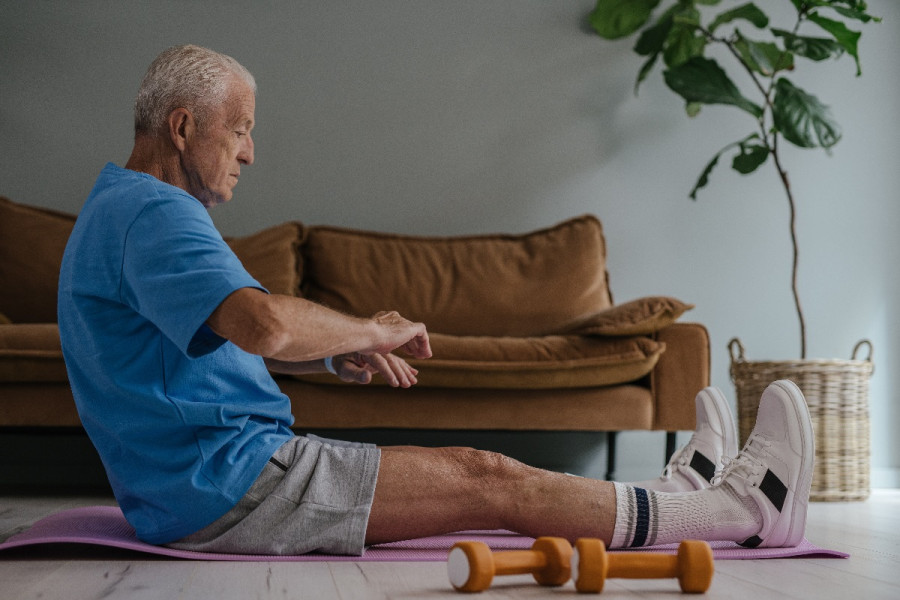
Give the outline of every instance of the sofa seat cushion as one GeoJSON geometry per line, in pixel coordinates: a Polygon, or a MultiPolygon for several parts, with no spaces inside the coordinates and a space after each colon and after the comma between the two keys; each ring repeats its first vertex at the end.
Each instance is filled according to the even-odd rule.
{"type": "MultiPolygon", "coordinates": [[[[456,336],[444,334],[430,334],[433,353],[432,359],[408,361],[419,371],[418,387],[499,389],[566,389],[615,385],[639,380],[653,369],[666,346],[647,337],[591,337],[585,336],[497,337],[456,336]]],[[[298,376],[300,380],[320,383],[343,384],[336,378],[329,375],[317,374],[298,376]]],[[[372,383],[385,384],[380,377],[372,383]]]]}
{"type": "Polygon", "coordinates": [[[416,237],[328,227],[310,227],[302,251],[304,255],[304,296],[346,313],[366,318],[382,310],[395,310],[410,320],[424,322],[430,330],[457,335],[514,336],[543,335],[583,315],[594,313],[612,305],[607,279],[605,243],[601,223],[593,216],[582,216],[549,228],[521,235],[493,235],[446,237],[416,237]]]}
{"type": "Polygon", "coordinates": [[[64,383],[68,381],[60,343],[58,328],[54,322],[40,324],[12,324],[0,325],[0,383],[20,383],[29,382],[48,383],[53,382],[64,383]]]}

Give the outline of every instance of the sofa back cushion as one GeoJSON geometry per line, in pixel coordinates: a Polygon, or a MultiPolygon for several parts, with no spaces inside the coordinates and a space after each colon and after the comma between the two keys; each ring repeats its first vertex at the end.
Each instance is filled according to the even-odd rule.
{"type": "Polygon", "coordinates": [[[0,197],[0,311],[14,323],[57,322],[57,290],[61,262],[64,250],[75,221],[75,215],[15,203],[4,197],[0,197]]]}
{"type": "MultiPolygon", "coordinates": [[[[62,256],[76,219],[76,215],[16,203],[0,196],[0,315],[15,323],[48,323],[57,321],[57,289],[62,256]]],[[[302,242],[304,231],[302,224],[289,221],[246,236],[226,239],[249,273],[272,293],[298,295],[301,269],[297,248],[302,242]]]]}
{"type": "Polygon", "coordinates": [[[408,319],[424,322],[432,331],[455,335],[526,336],[543,334],[584,315],[612,306],[607,277],[605,244],[601,223],[593,216],[582,216],[545,229],[521,235],[488,235],[457,237],[423,237],[379,233],[331,227],[310,227],[304,247],[304,296],[349,314],[368,317],[381,310],[395,310],[408,319]]]}
{"type": "Polygon", "coordinates": [[[299,294],[300,283],[302,275],[302,265],[299,260],[298,249],[303,240],[304,228],[300,222],[286,222],[243,237],[224,238],[244,267],[251,275],[272,293],[295,296],[299,294]]]}

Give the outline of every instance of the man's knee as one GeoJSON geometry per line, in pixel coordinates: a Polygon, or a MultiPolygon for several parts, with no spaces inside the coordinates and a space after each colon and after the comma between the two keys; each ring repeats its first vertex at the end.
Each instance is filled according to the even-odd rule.
{"type": "Polygon", "coordinates": [[[506,479],[521,473],[526,467],[518,461],[500,453],[464,447],[448,447],[440,449],[459,470],[462,476],[485,482],[495,479],[506,479]]]}

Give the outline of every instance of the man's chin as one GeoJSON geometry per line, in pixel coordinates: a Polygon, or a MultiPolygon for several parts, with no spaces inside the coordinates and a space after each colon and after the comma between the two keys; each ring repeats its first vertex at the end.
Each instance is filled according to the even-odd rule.
{"type": "Polygon", "coordinates": [[[231,200],[233,195],[230,190],[226,195],[217,194],[210,192],[203,194],[197,198],[205,208],[210,209],[220,204],[224,204],[231,200]]]}

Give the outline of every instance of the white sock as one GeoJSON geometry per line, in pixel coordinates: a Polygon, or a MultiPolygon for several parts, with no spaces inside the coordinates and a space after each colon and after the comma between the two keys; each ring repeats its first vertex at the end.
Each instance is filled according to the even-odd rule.
{"type": "Polygon", "coordinates": [[[617,510],[614,533],[610,548],[622,548],[677,543],[687,539],[696,539],[709,541],[726,540],[741,542],[758,533],[762,525],[760,511],[753,500],[741,498],[727,482],[705,490],[693,492],[670,493],[653,491],[614,482],[617,510]]]}
{"type": "Polygon", "coordinates": [[[669,477],[659,477],[654,479],[642,481],[630,482],[626,484],[632,487],[636,487],[654,491],[674,493],[675,492],[693,491],[696,488],[679,473],[675,473],[669,477]]]}

